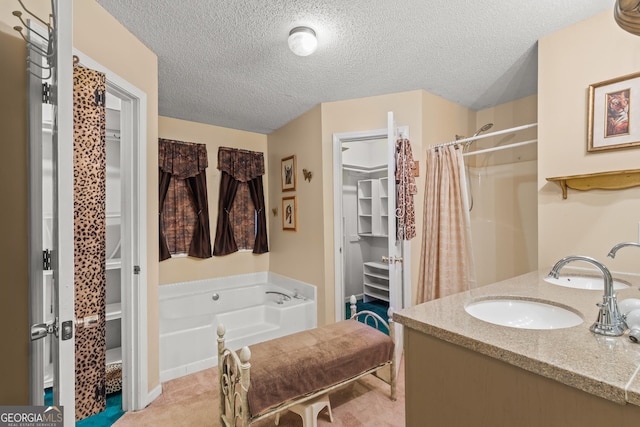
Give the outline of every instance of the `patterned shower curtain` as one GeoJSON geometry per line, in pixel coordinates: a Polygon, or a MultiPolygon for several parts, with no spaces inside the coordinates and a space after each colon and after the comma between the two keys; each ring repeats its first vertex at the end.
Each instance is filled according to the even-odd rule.
{"type": "Polygon", "coordinates": [[[424,302],[470,289],[475,283],[475,270],[473,264],[470,221],[464,163],[461,149],[454,145],[430,148],[426,157],[426,175],[424,209],[423,217],[424,221],[419,271],[418,294],[418,303],[424,302]]]}

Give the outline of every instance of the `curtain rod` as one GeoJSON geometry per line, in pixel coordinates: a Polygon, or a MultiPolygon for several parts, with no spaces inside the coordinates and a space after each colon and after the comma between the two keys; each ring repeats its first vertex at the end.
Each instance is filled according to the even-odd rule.
{"type": "Polygon", "coordinates": [[[440,147],[468,142],[490,137],[500,135],[507,133],[517,132],[518,131],[535,127],[539,124],[535,123],[532,123],[530,124],[524,125],[502,130],[470,137],[444,143],[431,146],[431,148],[440,147]]]}
{"type": "Polygon", "coordinates": [[[528,145],[537,142],[537,139],[530,140],[514,143],[506,145],[500,146],[469,152],[463,154],[464,157],[474,155],[481,154],[513,148],[520,146],[528,145]]]}

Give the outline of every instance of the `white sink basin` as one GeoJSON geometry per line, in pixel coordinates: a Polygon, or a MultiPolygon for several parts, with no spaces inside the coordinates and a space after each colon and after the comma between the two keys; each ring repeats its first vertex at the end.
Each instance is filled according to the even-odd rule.
{"type": "MultiPolygon", "coordinates": [[[[544,280],[549,283],[560,286],[580,289],[589,290],[597,290],[604,291],[604,279],[601,277],[577,276],[560,276],[558,279],[548,276],[544,280]]],[[[627,288],[629,285],[614,278],[613,283],[615,290],[627,288]]]]}
{"type": "Polygon", "coordinates": [[[582,323],[583,319],[577,314],[569,310],[553,304],[521,299],[488,299],[470,303],[465,308],[466,312],[478,319],[494,324],[516,328],[527,329],[558,329],[576,326],[582,323]]]}

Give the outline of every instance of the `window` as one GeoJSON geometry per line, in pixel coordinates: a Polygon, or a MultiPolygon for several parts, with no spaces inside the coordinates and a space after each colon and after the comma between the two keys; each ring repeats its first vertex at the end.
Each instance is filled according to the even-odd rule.
{"type": "Polygon", "coordinates": [[[172,254],[186,254],[199,258],[208,258],[212,256],[207,195],[206,176],[205,171],[208,165],[206,145],[200,144],[163,139],[159,139],[159,193],[160,239],[160,260],[169,259],[172,254]]]}
{"type": "Polygon", "coordinates": [[[221,147],[218,151],[218,168],[221,172],[221,177],[218,208],[218,219],[213,251],[213,255],[218,256],[225,255],[236,252],[240,249],[250,249],[257,254],[268,252],[264,195],[262,179],[264,172],[264,153],[221,147]]]}

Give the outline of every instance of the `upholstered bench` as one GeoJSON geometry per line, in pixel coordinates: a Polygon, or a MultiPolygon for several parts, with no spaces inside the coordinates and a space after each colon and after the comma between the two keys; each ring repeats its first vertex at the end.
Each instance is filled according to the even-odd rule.
{"type": "Polygon", "coordinates": [[[396,389],[394,338],[394,326],[392,320],[386,322],[375,313],[367,311],[355,313],[355,298],[352,297],[351,319],[289,335],[244,348],[237,352],[224,347],[224,325],[218,325],[218,357],[221,421],[223,426],[248,426],[254,422],[314,399],[384,367],[390,365],[390,377],[391,397],[395,401],[396,389]],[[389,337],[375,328],[356,320],[363,317],[387,327],[390,332],[389,337]]]}

